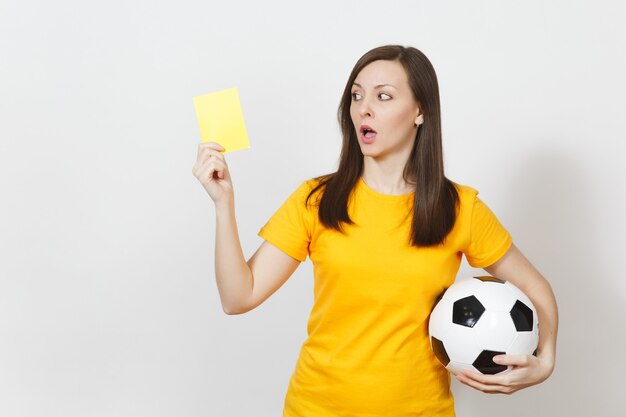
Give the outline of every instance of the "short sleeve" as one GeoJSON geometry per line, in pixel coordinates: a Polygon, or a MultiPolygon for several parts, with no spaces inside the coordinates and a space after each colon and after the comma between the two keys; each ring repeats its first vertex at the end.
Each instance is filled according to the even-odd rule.
{"type": "Polygon", "coordinates": [[[468,262],[473,268],[483,268],[491,265],[501,258],[505,254],[512,244],[512,237],[485,203],[477,197],[477,191],[473,189],[474,193],[471,216],[470,233],[469,244],[464,252],[468,262]]]}
{"type": "Polygon", "coordinates": [[[308,182],[304,181],[284,202],[259,231],[257,235],[271,243],[290,256],[301,262],[306,260],[309,244],[311,240],[312,230],[312,214],[311,209],[305,206],[306,199],[311,189],[308,182]]]}

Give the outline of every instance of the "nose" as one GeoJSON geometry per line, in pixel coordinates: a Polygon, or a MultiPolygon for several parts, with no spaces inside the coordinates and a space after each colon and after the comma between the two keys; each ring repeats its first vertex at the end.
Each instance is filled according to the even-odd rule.
{"type": "Polygon", "coordinates": [[[368,117],[373,117],[373,112],[370,105],[369,101],[365,98],[362,98],[360,102],[359,109],[359,114],[361,117],[370,116],[368,117]]]}

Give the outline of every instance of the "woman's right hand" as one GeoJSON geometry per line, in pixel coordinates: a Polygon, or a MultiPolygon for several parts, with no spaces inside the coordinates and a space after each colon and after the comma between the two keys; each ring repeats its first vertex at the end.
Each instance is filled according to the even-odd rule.
{"type": "Polygon", "coordinates": [[[197,160],[192,169],[192,173],[200,182],[216,205],[231,203],[234,199],[234,193],[231,179],[225,159],[222,153],[225,149],[219,144],[215,142],[207,142],[205,143],[200,143],[198,147],[197,160]]]}

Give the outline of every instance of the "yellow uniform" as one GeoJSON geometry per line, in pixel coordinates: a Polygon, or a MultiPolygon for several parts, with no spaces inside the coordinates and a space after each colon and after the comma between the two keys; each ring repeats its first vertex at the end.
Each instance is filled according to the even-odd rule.
{"type": "MultiPolygon", "coordinates": [[[[304,202],[316,179],[302,182],[257,234],[300,262],[304,261],[308,254],[313,264],[314,278],[314,303],[307,326],[308,336],[301,348],[298,361],[288,387],[282,417],[378,417],[455,416],[449,373],[436,359],[429,344],[428,319],[438,295],[453,283],[464,253],[471,266],[478,268],[489,266],[498,260],[512,244],[511,236],[490,210],[477,196],[478,192],[469,186],[454,184],[459,192],[460,202],[456,223],[443,245],[433,248],[414,248],[409,243],[413,194],[396,196],[377,193],[360,178],[348,201],[348,212],[355,225],[343,225],[345,234],[322,226],[317,217],[317,205],[305,207],[304,202]]],[[[317,202],[315,194],[309,202],[317,202]]]]}

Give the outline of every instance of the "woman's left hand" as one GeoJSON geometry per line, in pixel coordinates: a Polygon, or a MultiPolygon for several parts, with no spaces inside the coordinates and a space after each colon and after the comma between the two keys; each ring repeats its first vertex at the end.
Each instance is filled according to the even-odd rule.
{"type": "Polygon", "coordinates": [[[552,372],[554,365],[553,361],[536,357],[532,355],[498,355],[493,358],[494,363],[512,367],[510,369],[495,375],[488,375],[466,370],[461,371],[456,374],[457,379],[462,383],[485,393],[498,394],[511,394],[519,390],[542,382],[548,378],[552,372]]]}

